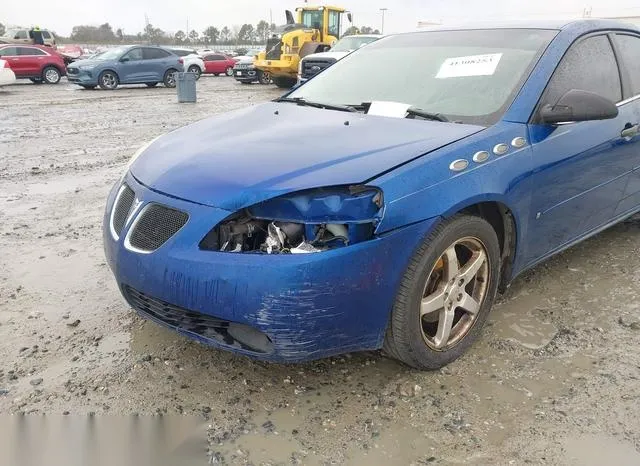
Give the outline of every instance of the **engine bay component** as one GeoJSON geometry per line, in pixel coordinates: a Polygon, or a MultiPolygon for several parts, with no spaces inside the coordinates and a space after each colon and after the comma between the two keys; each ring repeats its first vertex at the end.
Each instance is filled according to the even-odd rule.
{"type": "Polygon", "coordinates": [[[247,252],[273,254],[293,254],[314,253],[345,246],[367,240],[372,238],[382,210],[382,193],[375,188],[363,187],[340,187],[319,189],[308,192],[297,193],[272,199],[243,210],[231,216],[210,231],[200,243],[200,249],[225,252],[247,252]]]}

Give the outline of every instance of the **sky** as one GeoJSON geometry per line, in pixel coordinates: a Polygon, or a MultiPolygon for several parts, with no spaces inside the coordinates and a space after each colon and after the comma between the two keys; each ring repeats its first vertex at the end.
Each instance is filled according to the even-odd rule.
{"type": "MultiPolygon", "coordinates": [[[[254,24],[263,19],[268,21],[271,15],[275,24],[285,24],[284,11],[304,4],[302,0],[111,0],[107,2],[95,0],[41,0],[21,1],[3,0],[0,9],[0,23],[26,27],[35,25],[55,31],[65,36],[69,35],[73,26],[82,24],[97,25],[107,22],[115,29],[121,27],[128,34],[135,34],[144,28],[146,15],[154,26],[170,32],[188,28],[201,32],[210,25],[217,27],[239,25],[246,23],[254,24]]],[[[503,0],[349,0],[331,0],[327,3],[342,6],[353,12],[355,25],[381,28],[382,16],[380,8],[388,8],[385,14],[385,33],[390,33],[414,30],[419,20],[444,23],[480,19],[508,19],[553,17],[560,18],[581,16],[584,8],[590,8],[593,16],[640,16],[640,0],[503,0]]],[[[309,4],[322,5],[322,1],[309,0],[309,4]]]]}

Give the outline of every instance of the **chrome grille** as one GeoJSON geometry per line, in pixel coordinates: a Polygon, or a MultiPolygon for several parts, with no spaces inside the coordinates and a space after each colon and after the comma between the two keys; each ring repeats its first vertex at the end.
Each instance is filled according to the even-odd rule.
{"type": "Polygon", "coordinates": [[[184,212],[158,204],[148,204],[141,212],[132,225],[126,245],[133,249],[147,252],[151,252],[157,249],[161,246],[184,226],[188,219],[188,214],[184,212]]]}
{"type": "Polygon", "coordinates": [[[114,204],[111,220],[111,225],[114,233],[118,238],[125,225],[135,198],[135,193],[128,185],[124,184],[121,188],[114,204]]]}

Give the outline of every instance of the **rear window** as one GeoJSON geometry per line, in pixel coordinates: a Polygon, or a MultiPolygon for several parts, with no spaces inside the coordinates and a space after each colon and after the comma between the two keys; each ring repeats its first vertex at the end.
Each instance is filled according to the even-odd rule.
{"type": "Polygon", "coordinates": [[[197,53],[193,50],[180,50],[172,49],[171,51],[177,55],[181,57],[182,57],[195,54],[197,53]]]}
{"type": "Polygon", "coordinates": [[[152,48],[147,48],[143,49],[143,55],[144,59],[160,59],[169,57],[171,55],[168,51],[160,49],[152,48]]]}

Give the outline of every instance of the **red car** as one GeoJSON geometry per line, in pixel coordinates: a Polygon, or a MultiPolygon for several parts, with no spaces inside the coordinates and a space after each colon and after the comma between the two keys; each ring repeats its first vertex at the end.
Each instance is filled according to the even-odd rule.
{"type": "Polygon", "coordinates": [[[217,53],[212,53],[203,56],[205,67],[204,74],[214,74],[218,76],[222,74],[229,76],[233,76],[233,67],[235,66],[236,60],[226,55],[217,53]]]}
{"type": "Polygon", "coordinates": [[[0,58],[6,60],[18,79],[29,79],[35,83],[39,83],[56,84],[60,82],[62,76],[66,75],[66,68],[63,57],[50,47],[31,45],[5,44],[7,45],[0,45],[0,58]]]}

